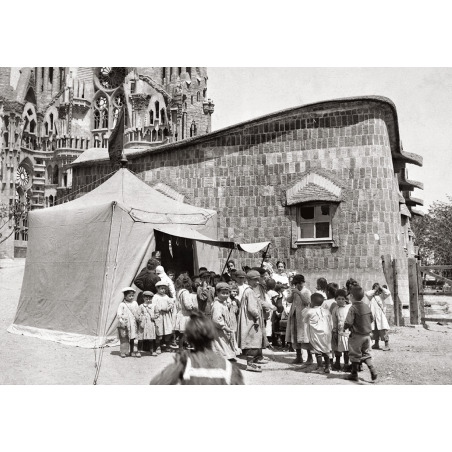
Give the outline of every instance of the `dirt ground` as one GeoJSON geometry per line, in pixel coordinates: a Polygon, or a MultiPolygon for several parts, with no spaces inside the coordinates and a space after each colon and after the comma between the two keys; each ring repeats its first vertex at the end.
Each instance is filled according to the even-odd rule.
{"type": "MultiPolygon", "coordinates": [[[[94,351],[8,333],[7,328],[13,321],[19,298],[23,276],[25,259],[17,259],[12,262],[0,262],[0,300],[1,304],[0,329],[0,384],[77,385],[92,384],[95,372],[94,363],[94,351]]],[[[390,333],[391,352],[373,351],[373,358],[379,375],[376,385],[452,384],[452,323],[441,325],[430,321],[426,326],[393,328],[390,333]]],[[[264,353],[271,361],[260,374],[244,372],[245,384],[258,385],[296,384],[301,385],[325,384],[329,385],[372,384],[367,368],[361,373],[359,383],[345,381],[343,372],[333,372],[329,375],[312,373],[313,367],[304,368],[298,365],[290,364],[296,354],[279,352],[265,351],[264,353]]],[[[115,384],[148,384],[151,378],[172,361],[172,354],[164,354],[154,358],[147,354],[140,358],[120,359],[118,347],[105,348],[98,384],[108,385],[115,384]]],[[[451,318],[452,306],[452,297],[440,296],[428,296],[427,300],[433,305],[425,311],[427,315],[444,318],[451,318]]],[[[244,370],[246,361],[238,358],[239,366],[244,370]]]]}

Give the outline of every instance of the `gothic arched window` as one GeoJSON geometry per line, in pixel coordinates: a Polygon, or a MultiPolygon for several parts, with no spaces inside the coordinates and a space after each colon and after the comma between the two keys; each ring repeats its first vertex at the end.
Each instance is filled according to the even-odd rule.
{"type": "Polygon", "coordinates": [[[53,184],[58,184],[59,170],[58,165],[55,165],[54,169],[53,170],[53,184]]]}
{"type": "Polygon", "coordinates": [[[103,93],[96,98],[94,105],[94,129],[99,129],[108,128],[109,117],[108,110],[108,99],[103,93]]]}
{"type": "Polygon", "coordinates": [[[197,127],[195,121],[193,120],[190,127],[190,137],[193,137],[197,135],[197,127]]]}

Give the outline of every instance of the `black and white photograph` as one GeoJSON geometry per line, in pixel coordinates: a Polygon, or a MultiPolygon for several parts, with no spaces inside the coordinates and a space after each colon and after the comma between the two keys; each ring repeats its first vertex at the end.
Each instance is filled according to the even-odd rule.
{"type": "Polygon", "coordinates": [[[443,83],[451,86],[452,70],[437,68],[219,68],[197,67],[4,67],[0,68],[2,218],[0,267],[3,297],[2,384],[281,384],[450,384],[452,361],[444,362],[444,350],[450,349],[452,321],[452,191],[448,191],[451,133],[445,129],[435,142],[436,159],[428,164],[424,155],[431,142],[431,131],[451,111],[452,92],[431,92],[443,83]],[[248,101],[253,112],[272,108],[255,97],[262,86],[277,81],[281,99],[270,99],[275,111],[245,119],[248,101]],[[19,354],[21,372],[8,372],[19,354]],[[335,85],[338,98],[328,98],[335,85]],[[309,89],[325,83],[330,89],[309,89]],[[217,113],[223,123],[214,126],[217,113]],[[433,106],[425,100],[438,99],[433,106]],[[242,111],[235,120],[234,109],[242,111]]]}
{"type": "Polygon", "coordinates": [[[65,3],[45,0],[1,5],[2,50],[0,54],[0,379],[2,450],[59,452],[150,449],[196,451],[365,448],[368,452],[441,449],[446,445],[452,380],[452,67],[448,10],[434,0],[428,4],[397,2],[243,2],[85,2],[65,3]]]}

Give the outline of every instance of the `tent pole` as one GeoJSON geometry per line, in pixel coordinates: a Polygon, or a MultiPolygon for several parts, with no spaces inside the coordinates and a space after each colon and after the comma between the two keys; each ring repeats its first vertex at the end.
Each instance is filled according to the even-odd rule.
{"type": "Polygon", "coordinates": [[[222,276],[224,273],[227,263],[229,260],[233,250],[233,249],[232,247],[229,253],[228,257],[223,268],[223,270],[220,275],[222,276]]]}
{"type": "Polygon", "coordinates": [[[267,254],[268,250],[270,246],[270,243],[269,243],[263,255],[262,261],[261,263],[261,267],[262,267],[267,254]]]}

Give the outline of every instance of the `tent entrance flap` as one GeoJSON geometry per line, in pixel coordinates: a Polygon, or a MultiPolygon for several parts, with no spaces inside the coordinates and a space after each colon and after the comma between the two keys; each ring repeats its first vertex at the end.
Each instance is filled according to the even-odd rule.
{"type": "Polygon", "coordinates": [[[270,241],[264,242],[243,244],[231,241],[221,240],[215,240],[206,236],[195,230],[194,230],[186,225],[180,224],[175,225],[154,226],[154,229],[169,235],[182,238],[194,240],[210,245],[230,249],[236,249],[250,253],[256,253],[269,245],[270,241]]]}
{"type": "Polygon", "coordinates": [[[178,236],[169,237],[160,231],[155,230],[155,251],[161,251],[161,263],[166,271],[172,270],[179,274],[182,272],[187,272],[191,275],[195,274],[194,263],[194,245],[192,239],[178,236]]]}

